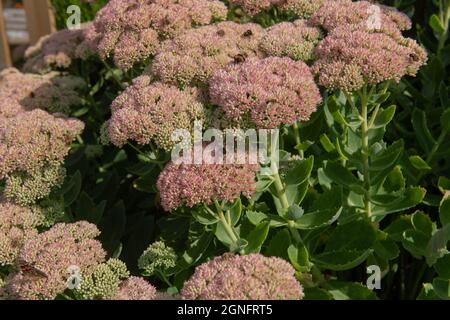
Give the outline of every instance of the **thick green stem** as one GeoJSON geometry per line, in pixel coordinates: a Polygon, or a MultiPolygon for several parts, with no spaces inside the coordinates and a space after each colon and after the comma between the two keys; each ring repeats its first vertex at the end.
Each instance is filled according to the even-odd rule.
{"type": "MultiPolygon", "coordinates": [[[[300,131],[299,128],[298,123],[294,123],[292,127],[293,127],[293,129],[295,137],[296,144],[298,147],[301,143],[300,131]]],[[[304,151],[302,150],[298,150],[299,154],[301,158],[304,158],[304,151]]]]}
{"type": "MultiPolygon", "coordinates": [[[[290,207],[289,202],[287,196],[285,192],[285,187],[282,181],[280,176],[278,167],[274,161],[272,161],[271,166],[272,173],[274,181],[274,185],[276,190],[277,196],[280,201],[283,210],[287,213],[290,207]]],[[[296,243],[302,243],[302,239],[299,232],[293,225],[293,220],[288,224],[288,228],[293,238],[296,243]]]]}
{"type": "Polygon", "coordinates": [[[364,202],[366,214],[370,217],[372,216],[371,207],[370,191],[371,183],[370,171],[369,160],[370,153],[369,142],[369,137],[368,114],[368,99],[367,90],[365,86],[361,94],[361,112],[360,116],[361,120],[361,129],[362,151],[363,171],[364,187],[365,189],[364,202]]]}
{"type": "Polygon", "coordinates": [[[448,38],[449,33],[450,13],[450,1],[443,2],[445,1],[440,0],[440,11],[439,18],[440,16],[441,23],[444,27],[444,31],[443,33],[439,35],[439,40],[438,44],[437,55],[440,57],[445,46],[445,44],[448,38]]]}
{"type": "Polygon", "coordinates": [[[224,227],[225,231],[232,241],[236,246],[237,248],[238,240],[238,239],[231,225],[224,215],[222,208],[215,198],[213,201],[216,209],[217,214],[219,219],[222,223],[224,227]]]}
{"type": "MultiPolygon", "coordinates": [[[[368,127],[370,130],[373,126],[378,115],[381,105],[380,103],[377,103],[371,116],[370,119],[368,126],[368,127]]],[[[380,93],[384,95],[387,91],[389,87],[390,83],[390,81],[386,81],[382,90],[380,93]]]]}
{"type": "Polygon", "coordinates": [[[272,173],[274,181],[274,185],[277,193],[278,198],[284,210],[287,212],[289,208],[289,202],[285,192],[285,188],[279,174],[279,170],[277,164],[273,161],[272,160],[271,167],[272,173]]]}

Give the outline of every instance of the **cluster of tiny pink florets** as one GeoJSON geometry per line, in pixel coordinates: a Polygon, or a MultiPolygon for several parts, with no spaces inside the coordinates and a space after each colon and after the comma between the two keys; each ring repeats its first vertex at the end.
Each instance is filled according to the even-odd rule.
{"type": "Polygon", "coordinates": [[[72,63],[74,59],[85,58],[89,55],[89,49],[85,40],[86,30],[91,27],[91,24],[85,24],[79,29],[65,29],[43,37],[34,45],[29,47],[25,53],[25,57],[26,61],[23,67],[23,72],[38,73],[45,73],[53,69],[67,69],[72,63]]]}
{"type": "Polygon", "coordinates": [[[71,142],[82,132],[84,125],[81,121],[60,116],[56,116],[39,109],[23,112],[11,118],[0,118],[0,179],[6,179],[5,196],[9,199],[21,204],[27,205],[45,197],[50,193],[53,187],[60,186],[64,179],[65,171],[61,166],[64,159],[69,151],[71,142]]]}
{"type": "Polygon", "coordinates": [[[312,68],[314,73],[318,75],[320,84],[330,90],[341,89],[348,92],[358,90],[366,84],[374,85],[389,80],[398,82],[405,75],[414,76],[426,61],[427,57],[425,50],[418,45],[414,40],[404,38],[400,35],[394,36],[389,35],[384,32],[362,29],[350,25],[335,29],[319,44],[316,50],[317,59],[312,68]]]}
{"type": "Polygon", "coordinates": [[[88,274],[92,272],[96,266],[104,260],[106,254],[102,247],[100,242],[94,239],[100,234],[96,226],[85,222],[78,222],[73,224],[57,224],[47,231],[38,235],[34,238],[26,241],[19,254],[19,258],[46,274],[46,277],[33,275],[20,271],[7,280],[6,286],[6,290],[10,298],[25,299],[53,299],[67,288],[67,280],[70,275],[68,268],[71,266],[76,266],[80,268],[81,274],[88,274]]]}
{"type": "Polygon", "coordinates": [[[262,55],[259,44],[264,32],[261,26],[252,23],[241,24],[229,21],[207,26],[190,30],[175,38],[167,41],[163,43],[159,52],[156,56],[151,70],[153,74],[163,81],[184,86],[190,84],[195,85],[207,83],[208,79],[215,70],[222,68],[228,64],[243,59],[262,55]]]}
{"type": "Polygon", "coordinates": [[[133,276],[122,282],[119,289],[115,295],[111,300],[153,300],[159,297],[155,287],[142,278],[138,277],[133,277],[133,276]]]}
{"type": "Polygon", "coordinates": [[[314,50],[322,36],[321,32],[318,28],[309,26],[306,20],[297,20],[291,23],[289,22],[283,22],[275,25],[267,29],[267,32],[261,41],[261,49],[269,56],[276,56],[281,57],[286,56],[294,60],[308,61],[314,59],[314,50]]]}
{"type": "Polygon", "coordinates": [[[4,69],[0,74],[0,116],[7,117],[15,116],[18,113],[35,109],[43,109],[52,112],[70,113],[70,108],[81,104],[81,99],[77,91],[83,88],[85,84],[83,80],[77,77],[71,76],[64,76],[54,72],[45,75],[25,74],[13,68],[4,69]]]}
{"type": "Polygon", "coordinates": [[[211,204],[214,200],[231,202],[241,196],[249,197],[255,192],[256,188],[255,174],[259,167],[252,164],[227,164],[224,159],[224,164],[210,164],[206,163],[196,164],[188,164],[171,162],[164,168],[159,177],[157,183],[157,187],[160,193],[162,207],[167,211],[172,211],[182,206],[192,207],[199,204],[211,204]]]}
{"type": "Polygon", "coordinates": [[[159,46],[160,39],[171,37],[195,26],[208,24],[216,20],[224,20],[227,15],[227,10],[225,5],[219,1],[214,0],[111,0],[103,9],[99,11],[92,25],[86,33],[86,38],[92,51],[99,54],[104,59],[112,55],[117,66],[122,69],[129,69],[136,63],[144,60],[155,54],[159,46]]]}
{"type": "Polygon", "coordinates": [[[380,5],[367,1],[337,0],[325,1],[323,5],[313,14],[309,21],[310,25],[319,26],[327,31],[331,31],[341,26],[350,25],[366,28],[371,26],[371,22],[373,22],[373,27],[376,27],[376,22],[380,22],[380,27],[387,30],[407,30],[411,28],[411,22],[408,16],[394,8],[380,5]],[[378,21],[370,19],[373,15],[378,21]]]}
{"type": "Polygon", "coordinates": [[[321,7],[324,0],[229,0],[230,4],[235,6],[239,6],[247,15],[254,16],[262,11],[266,11],[275,5],[280,11],[292,13],[299,17],[308,17],[321,7]]]}
{"type": "Polygon", "coordinates": [[[11,265],[15,262],[20,249],[26,240],[34,238],[38,234],[37,227],[41,221],[41,217],[36,211],[16,205],[0,199],[0,266],[11,265]]]}
{"type": "Polygon", "coordinates": [[[302,299],[304,295],[302,287],[296,279],[294,275],[295,271],[289,263],[282,259],[274,257],[265,257],[259,254],[253,254],[246,256],[242,256],[229,254],[225,254],[197,267],[193,276],[185,284],[181,292],[182,299],[191,300],[298,300],[302,299]]]}
{"type": "Polygon", "coordinates": [[[241,64],[229,66],[214,73],[210,81],[210,96],[213,103],[222,107],[227,116],[235,120],[247,117],[259,128],[275,128],[282,124],[292,124],[298,121],[307,121],[321,101],[321,96],[307,65],[301,61],[294,61],[289,58],[272,57],[264,59],[251,59],[241,64]]]}
{"type": "Polygon", "coordinates": [[[134,80],[133,85],[126,89],[120,96],[116,98],[112,104],[112,116],[109,122],[108,132],[110,141],[115,145],[120,147],[129,140],[133,140],[143,145],[153,142],[162,149],[169,150],[173,147],[172,134],[176,129],[183,129],[190,130],[194,121],[203,119],[204,115],[204,106],[197,100],[198,95],[196,90],[181,90],[176,87],[158,82],[152,83],[150,77],[146,76],[142,76],[134,80]]]}

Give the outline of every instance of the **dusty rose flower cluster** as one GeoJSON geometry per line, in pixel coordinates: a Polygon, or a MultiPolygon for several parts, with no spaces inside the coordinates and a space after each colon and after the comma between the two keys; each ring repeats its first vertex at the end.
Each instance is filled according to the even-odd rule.
{"type": "Polygon", "coordinates": [[[69,151],[70,145],[77,135],[82,132],[84,125],[81,121],[60,116],[51,115],[42,110],[37,109],[32,111],[23,112],[11,118],[0,118],[0,179],[6,179],[5,196],[21,204],[29,204],[48,195],[52,187],[62,183],[62,177],[65,172],[60,166],[69,151]]]}
{"type": "Polygon", "coordinates": [[[283,11],[292,13],[300,17],[304,18],[308,18],[318,10],[322,7],[321,6],[329,0],[283,0],[279,6],[279,8],[283,11]]]}
{"type": "Polygon", "coordinates": [[[159,295],[157,293],[156,288],[142,278],[133,276],[122,282],[119,289],[115,295],[113,296],[112,300],[152,300],[159,299],[159,295]]]}
{"type": "Polygon", "coordinates": [[[110,121],[108,130],[110,141],[115,145],[120,147],[129,140],[133,140],[144,146],[152,141],[159,147],[168,151],[173,147],[172,134],[176,129],[184,129],[191,130],[193,121],[204,119],[204,107],[198,100],[198,95],[196,90],[181,90],[175,87],[165,84],[157,82],[152,83],[151,78],[147,76],[142,76],[133,80],[133,85],[127,88],[112,104],[112,117],[110,121]]]}
{"type": "Polygon", "coordinates": [[[262,55],[259,44],[264,32],[261,26],[252,23],[246,24],[239,24],[228,21],[212,25],[206,26],[190,30],[175,38],[164,42],[159,52],[156,56],[151,70],[153,74],[163,81],[168,83],[177,84],[184,86],[189,84],[193,85],[206,84],[210,76],[214,71],[221,68],[230,63],[248,58],[262,55]]]}
{"type": "Polygon", "coordinates": [[[26,61],[23,67],[23,72],[38,73],[42,74],[48,72],[53,69],[68,69],[74,60],[80,58],[86,58],[88,48],[86,47],[85,36],[86,31],[90,26],[90,24],[84,24],[81,29],[75,29],[71,30],[67,29],[59,31],[43,37],[34,45],[29,47],[25,53],[25,57],[26,61]]]}
{"type": "Polygon", "coordinates": [[[279,10],[292,13],[300,17],[308,17],[320,8],[324,1],[325,0],[229,0],[230,4],[232,5],[241,7],[246,14],[253,16],[261,12],[262,11],[266,11],[272,7],[272,6],[276,6],[279,10]]]}
{"type": "Polygon", "coordinates": [[[366,84],[374,85],[389,80],[399,82],[402,77],[406,75],[414,76],[422,65],[426,62],[427,54],[414,40],[405,38],[400,35],[391,36],[383,32],[372,31],[348,25],[334,30],[319,44],[316,50],[317,60],[313,66],[313,72],[317,74],[321,85],[331,90],[340,89],[348,92],[358,90],[366,84]]]}
{"type": "Polygon", "coordinates": [[[253,254],[246,256],[242,256],[229,254],[225,254],[197,267],[193,276],[185,284],[181,292],[182,299],[191,300],[298,300],[302,299],[304,295],[302,286],[296,279],[294,275],[295,271],[289,263],[282,259],[274,257],[265,257],[259,254],[253,254]]]}
{"type": "Polygon", "coordinates": [[[88,274],[92,272],[98,264],[104,260],[106,254],[99,241],[93,239],[98,236],[99,232],[96,226],[85,222],[78,222],[71,224],[58,224],[54,226],[48,231],[44,232],[25,242],[23,247],[20,252],[19,256],[21,260],[25,261],[45,274],[46,276],[35,276],[26,272],[20,271],[11,277],[6,284],[6,290],[10,298],[21,299],[53,299],[67,288],[67,280],[70,275],[67,269],[71,266],[76,266],[80,268],[82,274],[88,274]]]}
{"type": "Polygon", "coordinates": [[[71,76],[63,76],[57,73],[51,73],[44,75],[24,74],[13,68],[3,70],[0,74],[0,116],[7,117],[15,116],[19,112],[27,111],[39,108],[52,112],[57,112],[68,113],[72,106],[81,105],[81,99],[77,91],[83,88],[85,84],[83,80],[77,77],[71,76]]]}
{"type": "Polygon", "coordinates": [[[321,27],[328,32],[344,25],[352,25],[361,27],[365,29],[372,23],[375,29],[378,17],[382,29],[389,30],[407,30],[411,28],[411,22],[408,16],[392,7],[383,6],[367,1],[337,0],[332,1],[325,1],[323,5],[314,14],[308,22],[312,25],[321,27]]]}
{"type": "Polygon", "coordinates": [[[164,210],[168,211],[172,211],[184,205],[190,207],[200,204],[211,204],[213,200],[230,202],[241,196],[249,197],[256,191],[256,180],[255,176],[256,172],[259,168],[257,165],[245,164],[209,164],[205,163],[197,164],[177,164],[171,161],[163,170],[160,175],[157,182],[157,187],[160,193],[161,201],[164,210]]]}
{"type": "Polygon", "coordinates": [[[306,121],[316,109],[321,100],[321,96],[308,67],[305,63],[300,61],[296,62],[288,58],[271,57],[264,59],[251,59],[241,64],[228,66],[214,73],[210,81],[210,91],[211,101],[215,104],[221,106],[228,117],[237,120],[248,116],[257,128],[275,128],[282,124],[292,124],[298,121],[306,121]]]}
{"type": "Polygon", "coordinates": [[[36,211],[13,204],[3,200],[0,200],[0,266],[11,265],[15,262],[20,249],[26,240],[34,238],[37,234],[37,227],[41,221],[41,216],[36,211]]]}
{"type": "Polygon", "coordinates": [[[98,53],[103,60],[113,55],[115,64],[120,68],[126,70],[132,67],[135,63],[145,60],[155,53],[159,46],[160,38],[171,37],[195,26],[208,24],[216,20],[225,20],[227,13],[226,7],[222,2],[215,0],[111,0],[97,15],[92,25],[86,33],[86,38],[93,52],[98,53]]]}
{"type": "Polygon", "coordinates": [[[308,61],[314,59],[314,50],[322,36],[320,30],[317,28],[308,26],[306,20],[297,20],[291,23],[287,22],[279,23],[267,29],[267,33],[261,41],[261,49],[269,56],[276,56],[280,57],[287,56],[294,60],[308,61]]]}

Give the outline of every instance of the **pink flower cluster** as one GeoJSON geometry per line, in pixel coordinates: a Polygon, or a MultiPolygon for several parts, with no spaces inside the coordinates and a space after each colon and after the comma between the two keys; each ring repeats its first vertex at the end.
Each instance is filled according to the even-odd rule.
{"type": "Polygon", "coordinates": [[[167,211],[172,211],[184,205],[190,207],[200,204],[211,204],[214,200],[231,202],[241,196],[250,197],[256,191],[256,186],[255,175],[260,166],[248,164],[209,164],[205,163],[199,164],[177,164],[171,161],[163,170],[160,175],[157,182],[157,187],[160,193],[162,207],[167,211]]]}
{"type": "Polygon", "coordinates": [[[118,291],[112,299],[113,300],[154,300],[158,298],[158,294],[157,293],[156,288],[142,278],[133,276],[122,282],[118,291]]]}
{"type": "Polygon", "coordinates": [[[164,42],[159,52],[155,57],[151,72],[162,81],[183,86],[203,84],[207,83],[210,76],[214,71],[221,68],[230,63],[243,60],[247,58],[263,55],[258,46],[264,33],[262,27],[256,24],[239,24],[229,21],[220,23],[190,30],[171,40],[164,42]]]}
{"type": "Polygon", "coordinates": [[[48,195],[53,187],[61,184],[65,171],[60,165],[69,151],[70,145],[76,136],[82,132],[84,125],[81,121],[67,118],[61,115],[52,115],[40,109],[21,113],[11,118],[0,117],[0,179],[6,179],[5,196],[21,204],[29,204],[48,195]]]}
{"type": "Polygon", "coordinates": [[[414,76],[427,59],[427,53],[414,40],[405,38],[400,35],[389,35],[384,32],[372,31],[353,26],[347,25],[334,30],[319,44],[316,50],[317,59],[312,68],[314,73],[318,75],[320,85],[332,90],[339,89],[349,92],[362,88],[366,83],[373,85],[389,80],[399,82],[402,77],[406,75],[414,76]]]}
{"type": "Polygon", "coordinates": [[[72,106],[81,105],[81,99],[77,91],[83,88],[85,84],[83,80],[77,77],[71,76],[63,76],[57,73],[51,73],[44,75],[24,74],[13,68],[9,68],[0,72],[0,116],[7,117],[15,116],[19,112],[32,110],[38,108],[53,112],[69,113],[72,106]]]}
{"type": "Polygon", "coordinates": [[[331,31],[344,25],[354,25],[366,29],[370,27],[370,23],[373,22],[373,28],[376,28],[377,18],[381,24],[381,28],[387,30],[407,30],[411,28],[411,21],[407,15],[391,7],[383,6],[367,1],[337,0],[325,1],[323,5],[312,16],[309,22],[312,25],[321,27],[327,31],[331,31]]]}
{"type": "Polygon", "coordinates": [[[34,45],[29,47],[25,53],[25,57],[26,61],[23,67],[23,72],[38,73],[46,73],[53,69],[67,69],[72,63],[74,59],[87,57],[85,38],[86,29],[90,27],[90,24],[84,24],[81,29],[75,29],[71,30],[67,29],[59,31],[43,37],[34,45]]]}
{"type": "Polygon", "coordinates": [[[142,76],[135,79],[132,86],[128,87],[120,96],[116,98],[112,104],[112,115],[108,129],[110,141],[115,145],[120,147],[129,140],[133,140],[144,146],[152,141],[159,147],[165,150],[169,150],[173,147],[172,134],[176,129],[184,129],[191,130],[193,122],[204,118],[204,107],[198,100],[198,93],[194,90],[181,90],[172,86],[157,82],[152,83],[151,78],[147,76],[142,76]]]}
{"type": "Polygon", "coordinates": [[[71,224],[58,224],[54,226],[48,231],[44,232],[25,242],[23,247],[20,252],[19,256],[21,260],[26,262],[46,275],[46,276],[36,276],[23,271],[20,271],[7,280],[6,289],[10,298],[21,299],[53,299],[67,288],[67,280],[70,275],[67,269],[71,266],[76,266],[80,268],[82,274],[88,274],[92,272],[98,264],[104,260],[106,254],[99,241],[93,239],[98,236],[99,232],[96,226],[85,222],[78,222],[71,224]]]}
{"type": "Polygon", "coordinates": [[[39,109],[28,112],[23,112],[12,118],[5,119],[0,118],[0,160],[0,178],[4,177],[10,173],[15,171],[32,172],[43,167],[49,163],[61,162],[67,154],[69,150],[70,144],[75,138],[83,130],[84,126],[81,121],[60,116],[51,115],[44,111],[39,109]]]}
{"type": "Polygon", "coordinates": [[[297,20],[291,23],[287,22],[279,23],[267,29],[267,34],[261,39],[261,49],[269,56],[275,56],[280,57],[287,56],[294,60],[308,61],[314,59],[314,50],[323,35],[318,28],[308,26],[306,20],[297,20]]]}
{"type": "Polygon", "coordinates": [[[293,13],[299,17],[303,17],[307,18],[317,10],[318,10],[325,0],[229,0],[230,4],[232,5],[241,7],[246,14],[253,16],[261,12],[262,11],[266,11],[272,7],[272,6],[276,6],[281,11],[293,13]]]}
{"type": "Polygon", "coordinates": [[[189,300],[298,300],[302,299],[304,295],[302,286],[296,279],[294,275],[295,271],[289,263],[282,259],[274,257],[265,257],[259,254],[253,254],[246,256],[242,256],[230,254],[225,254],[197,267],[193,276],[185,283],[181,293],[182,299],[189,300]]]}
{"type": "Polygon", "coordinates": [[[113,54],[115,63],[120,68],[126,70],[132,67],[135,63],[145,60],[155,53],[159,46],[159,39],[171,37],[195,26],[208,24],[216,20],[224,20],[227,15],[227,8],[222,2],[215,0],[111,0],[103,9],[98,12],[92,26],[87,31],[86,38],[93,52],[98,53],[103,60],[113,54]]]}
{"type": "Polygon", "coordinates": [[[241,64],[228,66],[214,73],[210,81],[210,94],[212,103],[221,106],[228,117],[235,120],[248,116],[257,128],[275,128],[282,124],[292,124],[298,121],[306,121],[316,109],[321,100],[321,96],[308,67],[305,63],[300,61],[296,62],[288,58],[271,57],[264,59],[251,59],[241,64]]]}
{"type": "Polygon", "coordinates": [[[279,6],[280,10],[285,12],[292,13],[299,17],[304,18],[308,18],[312,15],[318,10],[320,9],[323,4],[331,0],[283,0],[279,6]]]}
{"type": "Polygon", "coordinates": [[[36,237],[37,233],[37,227],[41,221],[41,216],[35,211],[1,200],[0,201],[0,266],[11,265],[15,262],[20,249],[26,240],[36,237]]]}

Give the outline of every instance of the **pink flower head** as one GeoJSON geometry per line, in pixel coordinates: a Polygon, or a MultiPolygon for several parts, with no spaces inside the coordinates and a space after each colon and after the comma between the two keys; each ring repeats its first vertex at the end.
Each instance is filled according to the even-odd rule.
{"type": "Polygon", "coordinates": [[[80,105],[82,101],[77,91],[85,86],[84,81],[80,78],[72,76],[63,76],[55,72],[44,75],[24,74],[13,68],[4,69],[0,74],[0,116],[7,117],[15,116],[19,112],[40,108],[52,112],[56,112],[69,113],[72,106],[80,105]]]}
{"type": "Polygon", "coordinates": [[[283,2],[283,0],[229,0],[230,5],[237,6],[238,6],[247,14],[251,16],[253,16],[257,14],[262,11],[268,10],[269,9],[273,6],[275,5],[283,2]]]}
{"type": "Polygon", "coordinates": [[[390,30],[390,32],[397,30],[399,31],[411,29],[411,22],[408,16],[403,13],[398,11],[394,8],[380,5],[367,1],[358,1],[354,2],[350,0],[334,0],[332,1],[326,1],[317,12],[313,15],[309,21],[311,25],[322,27],[325,31],[331,31],[339,27],[346,25],[352,25],[359,26],[365,29],[369,28],[376,29],[380,27],[384,30],[390,30]],[[381,25],[377,26],[378,22],[381,25]]]}
{"type": "Polygon", "coordinates": [[[121,146],[129,140],[133,140],[142,145],[146,145],[153,141],[156,145],[165,150],[169,150],[173,147],[172,134],[176,129],[184,129],[191,130],[192,124],[195,120],[204,118],[204,110],[203,106],[197,99],[197,93],[194,89],[182,91],[175,87],[161,83],[151,83],[151,78],[147,76],[141,76],[134,80],[133,85],[127,88],[112,104],[112,117],[109,123],[109,138],[112,143],[117,146],[121,146]]]}
{"type": "Polygon", "coordinates": [[[292,13],[299,17],[304,18],[308,18],[318,10],[327,0],[284,0],[279,4],[279,9],[282,11],[292,13]]]}
{"type": "Polygon", "coordinates": [[[12,118],[0,118],[0,179],[15,171],[32,173],[39,170],[49,164],[60,163],[68,153],[71,142],[81,133],[84,128],[84,124],[80,121],[75,119],[67,118],[61,115],[51,115],[42,110],[37,109],[32,111],[20,113],[16,116],[12,118]]]}
{"type": "Polygon", "coordinates": [[[23,68],[24,72],[41,73],[45,73],[54,68],[59,69],[66,69],[71,66],[73,59],[80,58],[78,48],[84,43],[86,28],[88,28],[90,24],[83,24],[81,29],[75,29],[71,30],[67,29],[59,31],[43,37],[34,45],[28,48],[25,54],[26,61],[23,68]]]}
{"type": "Polygon", "coordinates": [[[133,276],[122,282],[118,291],[112,299],[113,300],[154,300],[158,297],[157,293],[156,288],[149,283],[141,277],[135,277],[133,276]]]}
{"type": "Polygon", "coordinates": [[[250,198],[256,189],[255,175],[260,166],[252,164],[227,164],[224,158],[223,164],[211,164],[202,162],[201,164],[179,164],[171,162],[165,167],[158,178],[157,185],[160,195],[162,207],[167,211],[172,211],[184,205],[188,207],[193,207],[199,204],[211,204],[214,200],[231,202],[243,195],[243,196],[250,198]]]}
{"type": "Polygon", "coordinates": [[[265,32],[260,25],[250,23],[246,24],[239,24],[229,21],[212,25],[198,28],[190,30],[171,40],[164,42],[161,49],[155,58],[152,67],[152,73],[164,82],[185,86],[190,84],[194,85],[207,83],[210,76],[215,70],[219,69],[232,62],[256,56],[262,56],[259,46],[260,41],[265,32]]]}
{"type": "Polygon", "coordinates": [[[11,118],[0,117],[0,179],[5,181],[4,195],[9,200],[22,205],[29,205],[49,195],[53,189],[62,185],[65,177],[65,170],[62,166],[62,162],[69,151],[71,143],[84,129],[84,124],[79,120],[67,118],[61,115],[51,115],[39,108],[32,111],[22,112],[11,118]]]}
{"type": "Polygon", "coordinates": [[[223,256],[217,257],[213,260],[197,267],[193,276],[185,283],[181,293],[182,299],[189,300],[298,300],[302,299],[304,295],[302,286],[296,279],[294,275],[295,271],[289,263],[282,259],[274,257],[265,257],[260,254],[252,254],[247,256],[243,256],[230,254],[224,254],[223,256]]]}
{"type": "Polygon", "coordinates": [[[80,270],[82,275],[91,273],[97,265],[104,261],[106,253],[102,248],[101,243],[93,238],[98,236],[99,232],[96,226],[86,222],[79,222],[71,224],[58,224],[52,227],[50,230],[40,234],[34,238],[26,241],[18,257],[46,275],[37,277],[22,271],[20,271],[8,279],[6,285],[6,289],[11,298],[22,299],[53,299],[67,288],[67,280],[70,275],[67,269],[71,266],[77,266],[80,270]]]}
{"type": "Polygon", "coordinates": [[[159,38],[171,37],[195,26],[208,24],[216,20],[222,20],[226,18],[227,10],[224,4],[216,0],[110,0],[106,6],[99,11],[93,23],[93,27],[88,29],[86,37],[92,51],[97,52],[103,60],[113,54],[115,63],[120,68],[126,70],[132,67],[135,63],[143,61],[153,55],[159,46],[159,38]]]}
{"type": "Polygon", "coordinates": [[[269,56],[276,56],[280,57],[287,56],[294,60],[308,61],[314,59],[314,50],[322,36],[320,30],[317,28],[308,26],[305,20],[297,20],[292,23],[288,22],[279,23],[267,29],[267,33],[263,38],[261,42],[261,49],[269,56]]]}
{"type": "Polygon", "coordinates": [[[292,124],[298,121],[307,121],[312,113],[316,111],[317,106],[321,103],[321,97],[308,66],[302,61],[294,61],[289,58],[270,57],[265,59],[250,59],[241,64],[230,65],[214,73],[210,81],[210,94],[212,103],[221,106],[228,117],[234,120],[248,116],[257,128],[275,128],[282,124],[292,124]]]}
{"type": "Polygon", "coordinates": [[[41,217],[38,212],[1,200],[0,201],[0,266],[11,265],[14,263],[21,248],[26,240],[36,237],[37,233],[37,227],[41,221],[41,217]]]}
{"type": "Polygon", "coordinates": [[[319,84],[331,90],[340,89],[350,92],[360,89],[366,84],[374,85],[389,80],[399,82],[402,77],[406,75],[414,76],[427,59],[427,53],[414,40],[404,38],[399,34],[388,35],[384,32],[370,31],[349,25],[334,30],[320,43],[316,49],[317,60],[313,66],[313,72],[319,76],[319,84]]]}
{"type": "Polygon", "coordinates": [[[273,6],[275,6],[281,11],[292,13],[299,17],[307,18],[317,10],[318,10],[324,1],[325,0],[229,0],[230,4],[235,6],[239,6],[247,15],[253,16],[261,12],[269,10],[273,6]]]}

